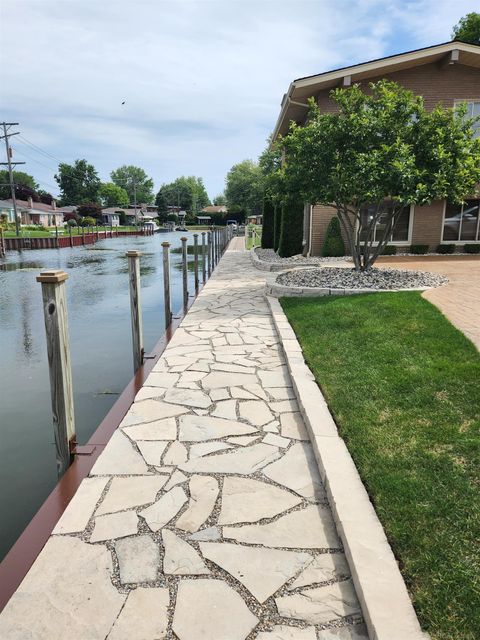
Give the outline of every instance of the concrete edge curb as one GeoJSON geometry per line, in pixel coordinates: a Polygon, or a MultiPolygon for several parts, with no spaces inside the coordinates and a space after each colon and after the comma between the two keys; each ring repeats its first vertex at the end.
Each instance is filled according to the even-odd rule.
{"type": "Polygon", "coordinates": [[[278,300],[267,295],[267,301],[270,308],[275,326],[281,340],[287,363],[302,415],[305,421],[339,535],[342,541],[369,634],[371,640],[426,640],[429,636],[422,631],[397,563],[380,522],[348,450],[338,431],[323,395],[304,359],[301,347],[278,300]]]}

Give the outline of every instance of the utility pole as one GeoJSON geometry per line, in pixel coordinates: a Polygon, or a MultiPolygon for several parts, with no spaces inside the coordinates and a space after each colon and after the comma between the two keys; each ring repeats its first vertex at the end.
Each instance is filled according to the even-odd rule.
{"type": "Polygon", "coordinates": [[[2,136],[5,140],[7,159],[7,163],[0,163],[0,165],[8,165],[10,189],[11,191],[11,197],[14,211],[16,234],[18,237],[20,234],[20,225],[17,212],[17,208],[15,194],[15,186],[12,167],[20,164],[25,164],[25,162],[12,162],[11,159],[12,155],[11,148],[9,144],[9,137],[20,134],[18,133],[20,132],[8,133],[9,129],[13,126],[18,126],[19,123],[11,123],[3,122],[2,124],[4,135],[2,136]]]}
{"type": "Polygon", "coordinates": [[[136,181],[134,178],[133,184],[134,202],[135,220],[135,224],[138,228],[137,209],[136,188],[136,181]]]}

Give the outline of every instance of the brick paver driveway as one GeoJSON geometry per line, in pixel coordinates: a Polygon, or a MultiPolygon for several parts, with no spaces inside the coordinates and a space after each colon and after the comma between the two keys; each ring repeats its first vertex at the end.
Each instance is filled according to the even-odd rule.
{"type": "Polygon", "coordinates": [[[436,272],[446,275],[449,279],[449,284],[425,292],[423,296],[437,306],[453,324],[465,334],[476,346],[480,351],[480,256],[423,256],[418,258],[406,257],[387,258],[383,257],[378,262],[378,266],[387,266],[395,268],[405,268],[436,272]]]}

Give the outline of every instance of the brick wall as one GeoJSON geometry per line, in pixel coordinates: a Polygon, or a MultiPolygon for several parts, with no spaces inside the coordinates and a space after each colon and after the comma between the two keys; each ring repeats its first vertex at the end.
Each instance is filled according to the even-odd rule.
{"type": "MultiPolygon", "coordinates": [[[[435,201],[431,205],[420,207],[415,207],[413,214],[413,223],[411,244],[425,244],[429,245],[429,250],[434,251],[441,242],[442,234],[443,215],[444,201],[435,201]]],[[[311,255],[318,256],[321,252],[326,232],[327,227],[331,219],[336,213],[335,209],[331,207],[316,205],[313,207],[312,218],[313,227],[312,238],[312,246],[311,255]]],[[[349,253],[348,244],[342,229],[342,234],[345,244],[347,253],[349,253]]],[[[397,251],[401,251],[402,247],[397,245],[397,251]]],[[[409,242],[402,246],[409,246],[409,242]]]]}
{"type": "MultiPolygon", "coordinates": [[[[455,100],[468,99],[480,100],[480,70],[458,64],[441,67],[435,63],[425,65],[371,78],[367,81],[361,83],[362,88],[369,93],[368,82],[376,82],[383,78],[391,80],[411,90],[416,94],[424,97],[426,109],[431,109],[441,101],[445,107],[452,107],[455,100]]],[[[329,97],[330,89],[319,92],[317,101],[322,111],[331,112],[336,111],[336,106],[329,97]]]]}
{"type": "Polygon", "coordinates": [[[430,252],[436,250],[437,245],[441,243],[442,235],[443,213],[444,205],[444,201],[434,201],[432,204],[421,207],[415,207],[414,214],[412,238],[412,244],[428,244],[430,252]]]}

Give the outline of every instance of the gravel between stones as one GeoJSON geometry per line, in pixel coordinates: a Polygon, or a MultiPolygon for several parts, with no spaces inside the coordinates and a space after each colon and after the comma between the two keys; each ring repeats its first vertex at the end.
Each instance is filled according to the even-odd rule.
{"type": "Polygon", "coordinates": [[[365,272],[357,272],[351,268],[329,267],[328,268],[306,269],[285,272],[276,277],[276,284],[298,287],[308,287],[342,289],[370,289],[375,290],[384,289],[388,290],[435,287],[448,283],[448,278],[440,274],[428,272],[410,270],[380,269],[373,268],[365,272]]]}
{"type": "Polygon", "coordinates": [[[336,262],[351,261],[351,256],[337,257],[305,257],[300,254],[286,258],[281,257],[272,249],[255,248],[255,251],[257,258],[262,261],[269,263],[283,264],[288,265],[310,265],[315,266],[327,262],[336,262]]]}

